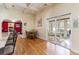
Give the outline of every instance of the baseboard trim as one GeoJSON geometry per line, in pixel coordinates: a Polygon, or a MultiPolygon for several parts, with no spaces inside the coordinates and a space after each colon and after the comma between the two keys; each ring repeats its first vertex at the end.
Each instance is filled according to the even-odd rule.
{"type": "Polygon", "coordinates": [[[41,38],[36,38],[41,40],[48,41],[41,38]]]}
{"type": "Polygon", "coordinates": [[[71,53],[73,53],[75,55],[79,55],[79,51],[78,51],[71,49],[70,48],[71,53]]]}

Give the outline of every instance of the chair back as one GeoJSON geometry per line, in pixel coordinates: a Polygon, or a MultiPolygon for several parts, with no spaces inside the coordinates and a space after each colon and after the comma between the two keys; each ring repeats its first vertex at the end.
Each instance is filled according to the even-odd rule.
{"type": "Polygon", "coordinates": [[[4,55],[12,55],[14,52],[16,43],[17,37],[17,33],[15,32],[12,33],[8,36],[10,36],[7,41],[5,46],[3,54],[4,52],[4,55]],[[7,42],[9,41],[12,40],[12,42],[10,43],[7,42]],[[12,35],[12,36],[11,37],[11,35],[12,35]],[[5,54],[5,52],[6,52],[6,53],[5,54]]]}

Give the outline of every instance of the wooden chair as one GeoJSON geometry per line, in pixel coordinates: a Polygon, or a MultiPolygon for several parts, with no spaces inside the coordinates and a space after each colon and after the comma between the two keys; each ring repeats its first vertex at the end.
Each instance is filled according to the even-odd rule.
{"type": "Polygon", "coordinates": [[[29,39],[27,38],[32,39],[37,38],[37,31],[26,31],[26,38],[29,39]]]}

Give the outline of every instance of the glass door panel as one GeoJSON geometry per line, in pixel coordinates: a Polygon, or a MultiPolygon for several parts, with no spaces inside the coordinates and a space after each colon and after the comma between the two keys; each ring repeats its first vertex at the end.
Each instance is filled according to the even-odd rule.
{"type": "Polygon", "coordinates": [[[55,20],[51,20],[53,21],[49,21],[49,31],[48,35],[49,39],[50,42],[55,43],[55,30],[56,32],[55,24],[55,20]]]}
{"type": "Polygon", "coordinates": [[[70,41],[69,43],[71,33],[70,22],[70,18],[56,18],[53,20],[49,21],[49,31],[48,35],[49,41],[55,44],[57,44],[67,48],[69,48],[69,45],[70,41]]]}
{"type": "Polygon", "coordinates": [[[70,35],[70,32],[69,34],[70,28],[70,24],[69,20],[71,19],[67,18],[61,18],[63,19],[58,19],[56,22],[56,39],[59,45],[63,46],[67,48],[69,48],[69,43],[70,37],[69,39],[70,35]]]}

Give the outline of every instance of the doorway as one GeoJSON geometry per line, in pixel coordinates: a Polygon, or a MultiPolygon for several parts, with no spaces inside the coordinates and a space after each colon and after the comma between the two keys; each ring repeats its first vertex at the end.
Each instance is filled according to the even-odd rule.
{"type": "Polygon", "coordinates": [[[56,44],[64,47],[69,49],[70,48],[70,44],[71,34],[71,26],[70,19],[70,15],[65,15],[63,16],[52,18],[48,21],[49,25],[48,37],[48,41],[54,44],[56,44]]]}
{"type": "Polygon", "coordinates": [[[2,32],[5,33],[6,31],[6,33],[15,31],[16,32],[20,34],[22,34],[22,22],[20,21],[15,21],[15,22],[8,20],[4,20],[2,23],[2,32]]]}

